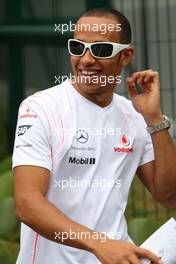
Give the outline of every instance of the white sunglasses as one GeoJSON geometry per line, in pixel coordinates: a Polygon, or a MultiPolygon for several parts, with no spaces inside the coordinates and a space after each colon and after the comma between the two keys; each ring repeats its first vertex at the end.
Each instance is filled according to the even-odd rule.
{"type": "Polygon", "coordinates": [[[111,58],[115,56],[117,54],[124,49],[129,47],[131,45],[129,44],[121,44],[113,42],[98,42],[88,43],[75,39],[69,39],[68,42],[68,50],[71,56],[82,56],[84,55],[87,48],[90,50],[92,56],[96,58],[101,59],[111,58]]]}

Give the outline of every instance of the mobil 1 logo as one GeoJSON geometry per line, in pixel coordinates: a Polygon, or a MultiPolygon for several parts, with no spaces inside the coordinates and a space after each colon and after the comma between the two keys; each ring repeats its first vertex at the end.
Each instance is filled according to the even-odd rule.
{"type": "Polygon", "coordinates": [[[69,163],[80,165],[94,165],[96,160],[95,158],[83,158],[71,157],[70,155],[69,159],[69,163]]]}

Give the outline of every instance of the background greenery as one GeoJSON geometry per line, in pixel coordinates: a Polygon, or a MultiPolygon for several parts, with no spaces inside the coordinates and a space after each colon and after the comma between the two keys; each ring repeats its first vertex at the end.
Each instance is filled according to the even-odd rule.
{"type": "Polygon", "coordinates": [[[0,162],[0,264],[14,264],[19,250],[19,236],[20,238],[19,226],[20,226],[19,222],[16,218],[15,213],[15,207],[13,195],[13,179],[11,171],[11,157],[9,157],[4,160],[0,162]]]}

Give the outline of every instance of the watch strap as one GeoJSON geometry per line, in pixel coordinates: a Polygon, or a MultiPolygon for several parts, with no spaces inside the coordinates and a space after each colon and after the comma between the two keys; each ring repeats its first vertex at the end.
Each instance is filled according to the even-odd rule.
{"type": "Polygon", "coordinates": [[[167,116],[163,115],[163,121],[157,124],[152,126],[148,126],[147,128],[147,132],[150,134],[153,134],[157,132],[161,131],[165,129],[169,129],[171,126],[171,122],[167,116]]]}

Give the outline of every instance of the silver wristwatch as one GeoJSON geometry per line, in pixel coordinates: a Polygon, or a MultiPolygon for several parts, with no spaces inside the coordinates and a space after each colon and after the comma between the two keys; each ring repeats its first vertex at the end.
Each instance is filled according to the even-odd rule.
{"type": "Polygon", "coordinates": [[[147,128],[147,132],[151,134],[153,134],[160,131],[165,129],[169,129],[171,126],[171,122],[169,118],[167,116],[163,115],[163,119],[164,117],[163,121],[157,124],[152,126],[148,126],[147,128]]]}

